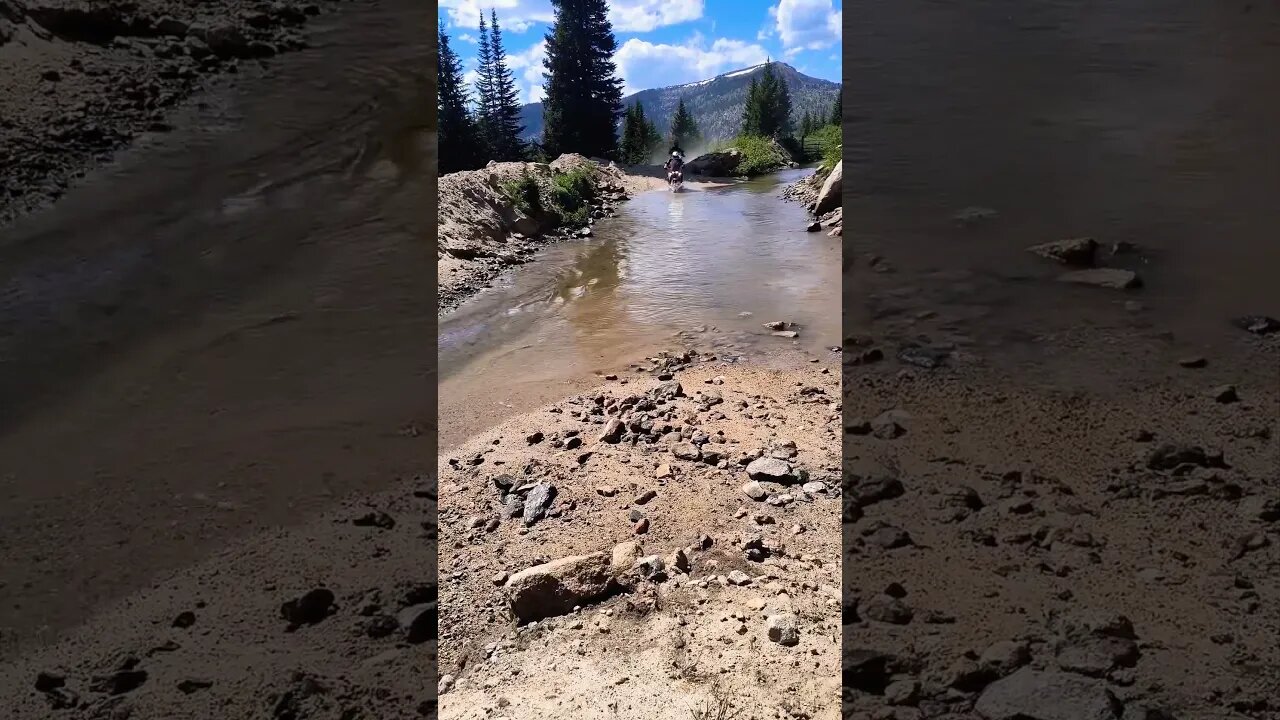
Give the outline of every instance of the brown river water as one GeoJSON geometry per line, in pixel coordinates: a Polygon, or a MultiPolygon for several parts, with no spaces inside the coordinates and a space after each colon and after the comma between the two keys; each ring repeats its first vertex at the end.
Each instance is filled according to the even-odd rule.
{"type": "Polygon", "coordinates": [[[1280,97],[1274,90],[1280,66],[1280,3],[1272,1],[1119,0],[1076,2],[1056,0],[976,0],[958,3],[917,0],[868,0],[850,14],[845,34],[847,252],[859,257],[845,283],[850,333],[895,321],[909,331],[916,313],[938,312],[939,318],[918,328],[933,338],[958,336],[991,363],[1011,369],[1057,362],[1074,383],[1089,374],[1138,375],[1142,363],[1123,354],[1128,336],[1163,334],[1170,352],[1201,351],[1245,358],[1256,340],[1230,326],[1228,319],[1243,314],[1280,315],[1280,161],[1280,97]],[[1102,264],[1138,270],[1146,287],[1129,293],[1067,286],[1051,280],[1060,269],[1024,251],[1029,245],[1079,236],[1093,236],[1105,249],[1120,241],[1138,246],[1134,255],[1102,256],[1102,264]],[[1081,352],[1072,367],[1065,337],[1080,332],[1108,336],[1115,347],[1081,352]],[[968,206],[996,211],[991,220],[966,229],[952,219],[968,206]],[[877,274],[863,261],[866,254],[882,255],[895,272],[877,274]]]}
{"type": "Polygon", "coordinates": [[[730,187],[641,193],[620,207],[619,217],[597,222],[592,239],[546,247],[533,262],[507,275],[440,320],[439,341],[441,444],[443,449],[497,420],[553,400],[657,352],[688,347],[714,351],[723,358],[792,362],[815,357],[831,359],[840,343],[840,239],[805,231],[805,209],[780,197],[782,189],[813,170],[794,170],[730,187]],[[780,319],[800,326],[796,340],[775,337],[761,324],[780,319]]]}

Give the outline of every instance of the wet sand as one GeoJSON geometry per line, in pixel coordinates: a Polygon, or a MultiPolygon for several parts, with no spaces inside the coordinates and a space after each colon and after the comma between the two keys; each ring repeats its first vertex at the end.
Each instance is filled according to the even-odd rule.
{"type": "Polygon", "coordinates": [[[851,717],[879,717],[894,704],[867,657],[879,657],[919,686],[914,706],[924,717],[1031,717],[1055,703],[1090,709],[1091,717],[1272,718],[1279,656],[1264,638],[1276,634],[1276,494],[1280,489],[1280,341],[1235,327],[1238,315],[1280,315],[1273,274],[1278,246],[1268,238],[1279,217],[1263,189],[1277,187],[1274,134],[1264,129],[1276,108],[1266,80],[1280,66],[1274,5],[1128,2],[1082,7],[1066,2],[873,3],[845,38],[853,61],[845,130],[848,167],[845,303],[846,496],[886,475],[902,483],[901,497],[845,511],[846,675],[862,687],[845,695],[851,717]],[[1068,268],[1026,251],[1031,245],[1087,235],[1098,240],[1097,265],[1138,272],[1144,286],[1129,290],[1069,285],[1055,279],[1068,268]],[[891,582],[915,614],[888,624],[864,610],[891,582]],[[913,540],[889,561],[869,551],[882,523],[907,532],[913,540]],[[1191,451],[1163,460],[1170,447],[1191,451]]]}
{"type": "Polygon", "coordinates": [[[251,534],[300,520],[354,492],[381,488],[423,469],[433,447],[430,360],[421,340],[433,325],[421,198],[434,192],[425,176],[431,145],[424,77],[429,48],[419,42],[417,3],[351,5],[311,36],[312,48],[279,59],[263,76],[217,89],[174,111],[175,132],[122,153],[111,165],[94,171],[54,207],[5,229],[4,379],[0,388],[6,410],[0,457],[5,502],[0,514],[0,545],[9,559],[0,578],[0,647],[6,660],[55,640],[118,600],[251,534]]]}

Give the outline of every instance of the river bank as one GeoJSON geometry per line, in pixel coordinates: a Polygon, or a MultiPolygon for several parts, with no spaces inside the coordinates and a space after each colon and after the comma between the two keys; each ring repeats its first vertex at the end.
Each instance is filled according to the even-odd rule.
{"type": "MultiPolygon", "coordinates": [[[[548,164],[518,162],[490,164],[486,169],[447,174],[439,179],[440,214],[437,255],[438,313],[445,316],[503,272],[530,260],[539,248],[553,242],[590,237],[592,226],[600,219],[616,216],[620,204],[639,193],[666,190],[665,174],[659,166],[619,166],[612,162],[591,159],[569,153],[548,164]],[[563,218],[555,202],[559,194],[581,211],[579,217],[563,218]],[[527,177],[536,183],[538,200],[531,206],[519,184],[527,177]],[[581,185],[570,189],[571,176],[581,176],[581,185]]],[[[686,181],[686,190],[720,187],[736,182],[722,177],[686,181]]]]}
{"type": "MultiPolygon", "coordinates": [[[[6,370],[0,389],[5,409],[0,447],[5,502],[0,510],[0,544],[8,560],[0,571],[0,659],[7,663],[56,646],[114,605],[254,535],[300,522],[349,495],[387,488],[398,478],[426,471],[435,411],[427,356],[413,351],[434,326],[421,272],[430,265],[422,207],[434,145],[425,78],[432,50],[417,29],[430,20],[420,2],[351,3],[317,21],[307,47],[281,56],[252,80],[204,90],[178,109],[171,132],[124,148],[51,207],[25,215],[6,228],[0,276],[0,351],[6,370]]],[[[98,625],[105,638],[128,628],[98,625]]]]}
{"type": "Polygon", "coordinates": [[[896,477],[901,497],[847,512],[846,597],[852,597],[845,642],[848,717],[1034,717],[1149,718],[1275,719],[1277,627],[1280,464],[1280,336],[1247,317],[1280,315],[1274,285],[1276,208],[1254,190],[1275,185],[1274,134],[1266,129],[1275,111],[1264,91],[1277,66],[1275,7],[1170,2],[1156,14],[1143,2],[1117,2],[1083,16],[1072,3],[1049,0],[1012,6],[876,4],[844,40],[853,67],[876,67],[851,89],[844,135],[851,140],[849,213],[859,221],[846,237],[846,496],[870,477],[896,477]],[[915,692],[912,712],[883,684],[886,664],[915,692]],[[887,625],[867,610],[890,587],[902,603],[887,625]],[[873,553],[882,531],[902,544],[883,559],[873,553]]]}
{"type": "Polygon", "coordinates": [[[306,48],[315,25],[326,21],[320,16],[339,10],[346,3],[339,0],[290,0],[274,3],[243,1],[196,4],[167,1],[91,3],[75,0],[5,0],[0,3],[0,64],[7,69],[0,83],[0,205],[0,225],[57,200],[94,168],[109,163],[117,151],[133,142],[173,131],[174,111],[194,95],[240,76],[261,73],[278,56],[306,48]]]}

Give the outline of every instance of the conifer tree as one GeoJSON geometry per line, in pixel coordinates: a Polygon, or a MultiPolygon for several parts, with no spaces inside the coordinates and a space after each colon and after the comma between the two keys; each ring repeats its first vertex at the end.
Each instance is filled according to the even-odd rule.
{"type": "Polygon", "coordinates": [[[438,161],[440,174],[478,168],[480,164],[477,128],[468,108],[468,94],[464,84],[461,63],[449,44],[449,37],[443,30],[439,30],[438,65],[438,161]]]}
{"type": "Polygon", "coordinates": [[[492,11],[487,25],[482,12],[479,25],[478,76],[476,84],[478,99],[478,123],[485,152],[489,159],[500,161],[514,161],[523,159],[525,151],[520,135],[524,128],[520,124],[520,102],[514,76],[508,65],[496,12],[492,11]]]}
{"type": "Polygon", "coordinates": [[[591,156],[611,158],[618,155],[618,121],[622,113],[622,81],[616,77],[616,66],[612,58],[618,46],[608,16],[607,0],[552,0],[556,15],[554,24],[546,37],[544,120],[544,145],[552,157],[571,151],[591,156]]]}
{"type": "Polygon", "coordinates": [[[680,98],[671,123],[670,134],[672,143],[683,148],[697,144],[700,139],[700,133],[696,122],[684,103],[683,98],[680,98]]]}
{"type": "Polygon", "coordinates": [[[829,120],[828,119],[829,124],[840,126],[843,124],[842,104],[842,85],[841,88],[838,92],[835,99],[829,120]]]}
{"type": "Polygon", "coordinates": [[[492,52],[487,23],[481,11],[478,25],[477,78],[475,82],[476,108],[475,116],[480,140],[483,146],[481,152],[491,157],[493,152],[488,143],[492,136],[491,122],[494,114],[493,109],[494,91],[490,69],[492,65],[492,52]]]}

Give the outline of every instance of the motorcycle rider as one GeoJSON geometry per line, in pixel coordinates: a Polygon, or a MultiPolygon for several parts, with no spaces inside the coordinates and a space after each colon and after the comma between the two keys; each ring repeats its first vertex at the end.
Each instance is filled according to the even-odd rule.
{"type": "Polygon", "coordinates": [[[668,172],[667,178],[669,182],[673,179],[676,173],[682,172],[683,164],[682,152],[678,146],[674,146],[671,152],[671,156],[664,165],[664,169],[668,172]]]}

